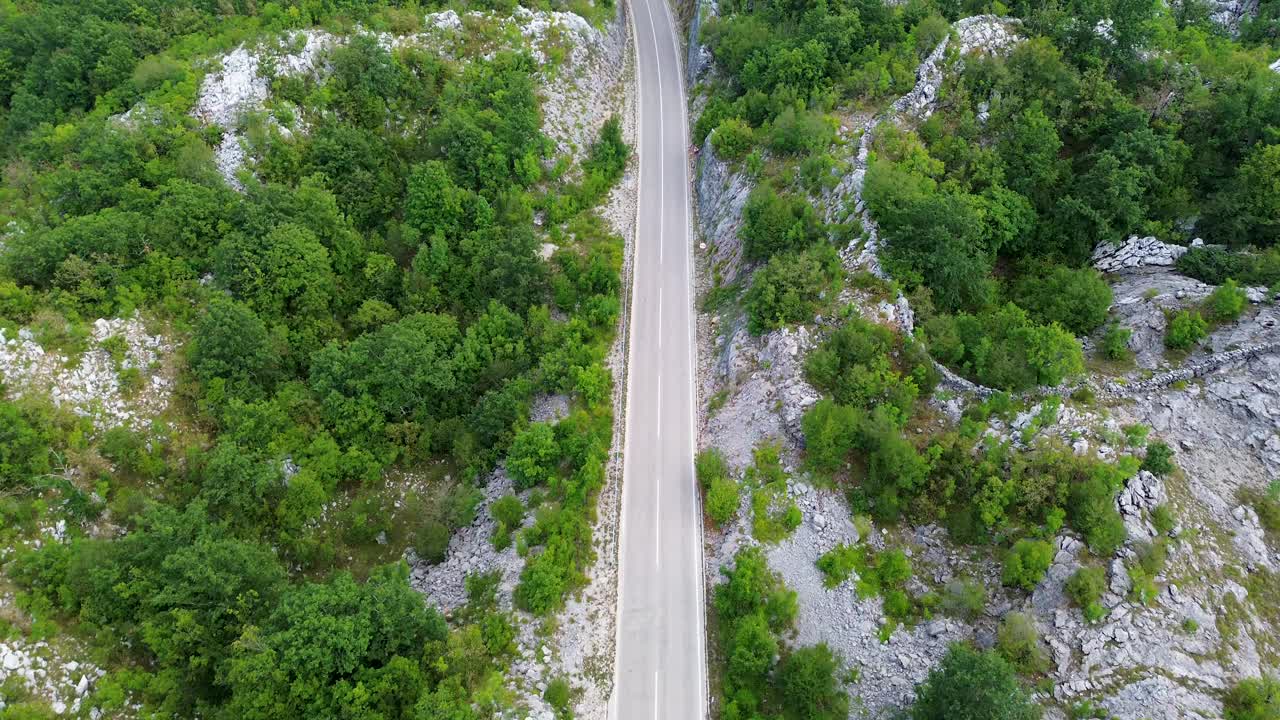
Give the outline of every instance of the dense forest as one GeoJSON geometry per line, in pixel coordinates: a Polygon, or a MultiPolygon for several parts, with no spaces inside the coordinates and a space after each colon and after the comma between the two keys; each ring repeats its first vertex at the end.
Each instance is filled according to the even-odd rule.
{"type": "MultiPolygon", "coordinates": [[[[468,577],[468,603],[447,621],[409,586],[400,551],[408,545],[426,562],[442,559],[453,529],[472,523],[481,484],[504,459],[518,490],[536,489],[527,505],[510,495],[493,512],[517,530],[526,514],[537,520],[515,538],[526,561],[515,596],[518,608],[542,616],[558,608],[591,562],[592,501],[603,480],[612,431],[611,378],[603,363],[618,320],[622,243],[594,213],[631,156],[614,118],[578,165],[559,155],[541,128],[537,64],[519,47],[487,57],[445,58],[427,47],[380,42],[376,33],[418,31],[425,8],[356,2],[0,2],[0,137],[6,172],[0,196],[0,329],[72,358],[85,351],[95,318],[136,317],[179,344],[174,398],[163,416],[107,426],[14,386],[0,403],[0,542],[17,550],[0,558],[28,625],[0,617],[0,641],[22,631],[34,642],[66,636],[85,642],[107,675],[96,683],[91,703],[109,715],[251,718],[484,718],[514,703],[501,677],[513,654],[516,618],[496,602],[496,576],[468,577]],[[241,43],[317,24],[351,37],[324,52],[324,74],[265,75],[272,88],[265,112],[245,118],[248,165],[234,189],[218,172],[213,149],[230,127],[206,126],[190,115],[211,59],[241,43]],[[546,393],[570,397],[568,416],[556,423],[529,423],[530,405],[546,393]],[[423,479],[426,491],[396,494],[395,481],[423,479]],[[30,541],[56,523],[66,543],[30,541]]],[[[49,710],[6,683],[0,718],[44,718],[49,710]]],[[[119,367],[124,392],[140,392],[137,368],[119,367]]],[[[582,5],[594,17],[612,10],[582,5]]]]}
{"type": "MultiPolygon", "coordinates": [[[[1093,566],[1073,578],[1067,593],[1092,622],[1100,617],[1106,563],[1128,539],[1115,497],[1139,469],[1161,477],[1175,471],[1174,450],[1135,426],[1111,443],[1118,451],[1109,461],[1030,441],[1040,427],[1053,424],[1066,400],[1089,406],[1093,391],[1079,386],[1087,366],[1125,367],[1129,330],[1108,324],[1113,288],[1089,263],[1095,247],[1137,235],[1182,245],[1204,239],[1177,261],[1177,271],[1219,286],[1202,306],[1171,317],[1164,342],[1171,353],[1188,352],[1214,327],[1237,319],[1245,306],[1244,285],[1277,287],[1280,277],[1280,74],[1269,67],[1280,50],[1274,2],[1244,20],[1237,36],[1212,21],[1208,5],[1124,0],[1007,3],[852,0],[807,2],[721,2],[702,30],[713,64],[701,91],[693,139],[751,182],[737,237],[745,270],[733,285],[722,285],[715,265],[706,309],[731,317],[740,311],[752,335],[807,324],[818,339],[803,361],[803,378],[823,397],[803,415],[803,469],[817,485],[840,487],[855,514],[883,526],[940,524],[958,544],[986,547],[1003,562],[1004,585],[1033,591],[1055,557],[1054,539],[1066,528],[1085,540],[1093,566]],[[861,136],[857,128],[872,135],[859,197],[878,228],[881,277],[843,265],[840,253],[868,239],[860,206],[834,190],[852,169],[861,136]],[[927,116],[877,121],[888,105],[917,86],[916,70],[950,34],[943,79],[927,116]],[[982,13],[998,15],[1020,38],[1011,48],[959,56],[953,22],[982,13]],[[955,424],[938,424],[939,364],[986,388],[955,424]],[[914,332],[907,335],[858,316],[902,294],[914,312],[914,332]],[[991,430],[1029,412],[1030,423],[1008,443],[991,430]]],[[[785,677],[789,664],[827,648],[789,648],[778,633],[787,626],[767,585],[757,585],[757,611],[729,610],[717,595],[716,647],[725,717],[845,718],[848,701],[831,694],[828,680],[808,687],[830,704],[803,715],[785,677]]],[[[911,718],[1038,718],[1024,687],[1046,678],[1034,628],[1014,615],[1007,616],[994,650],[980,653],[957,645],[917,692],[911,718]]],[[[959,583],[925,593],[905,591],[911,568],[900,555],[840,544],[817,561],[831,588],[857,572],[857,595],[883,597],[885,642],[896,626],[947,616],[970,618],[987,602],[983,588],[959,583]]],[[[699,465],[706,506],[714,525],[724,525],[737,513],[739,492],[768,493],[752,465],[738,484],[713,451],[699,465]]],[[[1135,604],[1150,603],[1166,552],[1159,538],[1125,562],[1135,604]]],[[[1250,681],[1228,698],[1228,717],[1276,717],[1240,709],[1273,681],[1250,681]]],[[[1105,717],[1084,706],[1073,717],[1105,717]]],[[[782,536],[802,522],[792,503],[793,519],[782,536]]],[[[1166,506],[1157,526],[1173,525],[1166,506]]],[[[838,659],[822,675],[843,673],[838,659]]]]}

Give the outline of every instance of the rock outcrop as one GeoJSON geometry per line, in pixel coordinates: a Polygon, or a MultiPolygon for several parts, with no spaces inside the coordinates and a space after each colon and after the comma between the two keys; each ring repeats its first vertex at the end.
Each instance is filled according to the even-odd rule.
{"type": "Polygon", "coordinates": [[[175,348],[164,336],[150,334],[141,319],[136,316],[132,318],[97,319],[92,325],[86,348],[77,357],[42,346],[32,330],[23,327],[11,338],[0,328],[0,377],[13,393],[46,393],[56,406],[67,408],[77,415],[92,418],[100,430],[120,426],[143,429],[167,407],[173,384],[172,356],[175,348]]]}
{"type": "Polygon", "coordinates": [[[1098,270],[1105,273],[1119,272],[1141,267],[1154,266],[1171,266],[1187,251],[1187,247],[1164,243],[1152,236],[1140,237],[1133,235],[1120,244],[1104,243],[1095,248],[1092,258],[1092,264],[1098,270]]]}

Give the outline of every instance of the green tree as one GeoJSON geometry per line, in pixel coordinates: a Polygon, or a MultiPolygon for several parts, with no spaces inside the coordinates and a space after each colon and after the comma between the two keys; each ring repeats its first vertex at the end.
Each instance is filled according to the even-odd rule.
{"type": "Polygon", "coordinates": [[[1100,567],[1087,566],[1079,569],[1068,579],[1065,588],[1067,594],[1083,612],[1086,620],[1093,622],[1101,618],[1105,612],[1101,605],[1101,599],[1107,587],[1105,570],[1100,567]]]}
{"type": "Polygon", "coordinates": [[[1047,542],[1029,539],[1023,539],[1016,542],[1005,558],[1002,573],[1002,580],[1006,585],[1018,587],[1028,591],[1034,590],[1047,571],[1053,560],[1054,552],[1053,546],[1047,542]]]}
{"type": "Polygon", "coordinates": [[[1164,340],[1165,345],[1170,348],[1182,350],[1190,348],[1207,336],[1208,324],[1197,310],[1181,310],[1170,319],[1164,340]]]}
{"type": "Polygon", "coordinates": [[[507,456],[507,469],[511,474],[517,489],[521,490],[545,484],[555,473],[560,461],[560,449],[557,444],[552,426],[546,423],[534,423],[516,435],[507,456]]]}
{"type": "Polygon", "coordinates": [[[1211,320],[1218,323],[1234,321],[1240,316],[1247,304],[1247,297],[1244,291],[1231,279],[1227,279],[1224,283],[1215,289],[1206,300],[1206,305],[1211,320]]]}
{"type": "Polygon", "coordinates": [[[190,352],[192,372],[206,385],[215,378],[226,380],[236,388],[269,389],[275,372],[276,364],[267,327],[254,311],[244,304],[221,296],[215,296],[196,325],[190,352]]]}
{"type": "Polygon", "coordinates": [[[1245,678],[1229,689],[1223,701],[1226,720],[1280,720],[1280,682],[1273,676],[1266,675],[1258,678],[1245,678]]]}
{"type": "Polygon", "coordinates": [[[750,260],[765,260],[782,252],[802,250],[816,242],[822,234],[822,226],[813,207],[802,198],[777,193],[768,183],[763,183],[751,191],[743,210],[743,223],[739,233],[744,242],[744,254],[750,260]]]}
{"type": "Polygon", "coordinates": [[[939,666],[931,671],[924,683],[917,688],[915,702],[911,710],[911,720],[1037,720],[1041,714],[1026,692],[1019,684],[1012,667],[995,653],[977,651],[963,645],[951,645],[939,666]]]}
{"type": "Polygon", "coordinates": [[[821,643],[815,646],[800,648],[789,654],[782,662],[778,671],[784,717],[795,720],[839,720],[847,717],[849,710],[849,696],[842,688],[838,676],[842,662],[826,645],[821,643]]]}
{"type": "Polygon", "coordinates": [[[740,161],[751,151],[753,142],[753,133],[751,127],[744,121],[738,118],[730,117],[721,121],[711,134],[711,142],[716,154],[730,161],[740,161]]]}
{"type": "Polygon", "coordinates": [[[755,272],[743,302],[749,317],[749,329],[756,334],[794,323],[807,323],[812,321],[823,300],[830,300],[835,291],[841,268],[838,255],[832,246],[824,243],[799,253],[774,254],[765,266],[755,272]]]}
{"type": "Polygon", "coordinates": [[[1111,288],[1097,271],[1090,269],[1074,269],[1063,266],[1055,266],[1046,275],[1025,277],[1016,284],[1014,294],[1019,305],[1025,309],[1036,322],[1046,325],[1055,322],[1077,335],[1087,335],[1105,322],[1113,299],[1111,288]]]}

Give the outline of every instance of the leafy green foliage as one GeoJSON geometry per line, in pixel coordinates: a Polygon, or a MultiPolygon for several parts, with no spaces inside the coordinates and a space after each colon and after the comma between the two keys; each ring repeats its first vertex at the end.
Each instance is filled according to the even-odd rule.
{"type": "Polygon", "coordinates": [[[918,395],[930,393],[938,380],[937,372],[921,347],[910,338],[895,333],[887,327],[851,317],[805,359],[805,376],[819,390],[830,395],[840,404],[864,410],[888,406],[903,423],[912,413],[918,395]]]}
{"type": "Polygon", "coordinates": [[[1047,542],[1029,539],[1022,539],[1016,542],[1004,559],[1002,574],[1002,580],[1006,585],[1018,587],[1028,591],[1034,590],[1052,563],[1054,554],[1054,547],[1047,542]]]}
{"type": "Polygon", "coordinates": [[[1182,350],[1189,349],[1207,336],[1208,325],[1198,310],[1181,310],[1172,316],[1169,321],[1164,340],[1165,346],[1171,349],[1182,350]]]}
{"type": "Polygon", "coordinates": [[[779,193],[766,183],[758,186],[751,192],[743,209],[743,223],[739,233],[744,242],[744,255],[752,260],[766,260],[781,253],[803,250],[814,244],[822,237],[824,229],[813,206],[801,197],[779,193]]]}
{"type": "Polygon", "coordinates": [[[1146,453],[1143,459],[1141,468],[1158,476],[1165,476],[1173,472],[1175,466],[1173,462],[1174,452],[1167,444],[1161,441],[1156,441],[1148,444],[1146,448],[1146,453]]]}
{"type": "Polygon", "coordinates": [[[753,274],[752,283],[743,300],[749,319],[749,328],[755,335],[793,323],[806,323],[812,321],[823,300],[831,300],[836,293],[842,271],[838,255],[832,245],[821,243],[799,253],[774,254],[765,265],[753,274]]]}
{"type": "Polygon", "coordinates": [[[1095,622],[1105,615],[1105,611],[1101,605],[1101,599],[1107,587],[1105,570],[1101,567],[1085,566],[1076,571],[1067,581],[1065,588],[1067,594],[1077,606],[1081,608],[1087,621],[1095,622]]]}
{"type": "Polygon", "coordinates": [[[712,448],[700,452],[695,459],[695,468],[698,481],[703,490],[705,511],[717,526],[723,527],[735,517],[739,509],[740,493],[738,484],[731,476],[727,464],[722,455],[717,449],[712,448]]]}
{"type": "Polygon", "coordinates": [[[1037,323],[1044,324],[1056,323],[1078,335],[1086,335],[1102,325],[1105,320],[1113,299],[1111,288],[1096,270],[1088,269],[1074,269],[1063,266],[1057,266],[1043,276],[1024,275],[1017,283],[1013,293],[1018,302],[1037,323]]]}
{"type": "MultiPolygon", "coordinates": [[[[41,344],[73,353],[86,334],[83,318],[139,315],[176,338],[190,337],[174,404],[145,431],[107,430],[62,413],[0,402],[0,524],[3,536],[54,518],[68,520],[70,543],[27,553],[5,569],[36,605],[43,622],[73,618],[92,630],[94,653],[132,674],[103,709],[172,716],[480,718],[510,710],[501,678],[513,650],[514,627],[492,598],[476,598],[452,617],[452,629],[410,587],[403,566],[377,567],[412,546],[426,563],[442,560],[454,529],[472,523],[481,496],[476,482],[506,458],[518,483],[539,488],[519,539],[528,559],[514,598],[519,607],[545,614],[581,582],[592,559],[590,514],[603,479],[611,433],[611,378],[603,363],[620,309],[622,245],[590,211],[623,173],[630,156],[618,118],[606,122],[578,173],[542,134],[536,67],[526,54],[447,58],[409,44],[392,48],[361,29],[323,54],[323,74],[265,77],[273,96],[239,128],[203,128],[189,120],[202,69],[222,49],[286,39],[264,34],[318,25],[405,33],[420,21],[411,11],[381,3],[122,3],[111,0],[87,8],[64,2],[0,10],[0,155],[23,172],[6,180],[0,210],[8,223],[0,272],[0,314],[5,322],[55,330],[41,344]],[[233,129],[243,136],[249,162],[238,193],[219,176],[210,147],[233,129]],[[572,412],[556,426],[526,426],[534,393],[566,394],[572,412]],[[79,523],[97,519],[106,504],[124,536],[83,540],[79,523]],[[538,256],[544,241],[559,248],[549,261],[538,256]],[[431,487],[398,486],[409,475],[431,487]]],[[[504,539],[524,525],[525,508],[512,496],[491,507],[504,539]]],[[[261,72],[275,74],[269,52],[261,72]]]]}
{"type": "Polygon", "coordinates": [[[984,385],[1011,390],[1027,389],[1036,385],[1057,385],[1067,378],[1083,371],[1083,356],[1079,342],[1059,325],[1036,325],[1021,308],[1011,303],[993,311],[979,315],[961,314],[952,316],[940,315],[927,320],[924,326],[930,350],[938,359],[984,385]]]}
{"type": "Polygon", "coordinates": [[[770,569],[764,555],[758,547],[740,550],[734,557],[733,567],[722,569],[727,581],[716,587],[712,600],[715,616],[713,627],[723,664],[723,683],[724,711],[728,717],[779,717],[805,719],[837,720],[847,715],[849,698],[838,682],[842,661],[824,645],[793,649],[786,648],[781,637],[794,625],[797,610],[796,597],[770,569]]]}
{"type": "Polygon", "coordinates": [[[1206,300],[1206,308],[1211,321],[1220,323],[1234,321],[1243,311],[1247,304],[1247,298],[1245,292],[1231,279],[1227,279],[1224,283],[1215,289],[1206,300]]]}
{"type": "Polygon", "coordinates": [[[1024,613],[1014,612],[1008,614],[1003,618],[997,634],[996,649],[1001,656],[1025,673],[1043,673],[1048,667],[1049,659],[1040,641],[1033,618],[1024,613]]]}
{"type": "Polygon", "coordinates": [[[1115,323],[1107,327],[1102,339],[1102,350],[1103,356],[1110,360],[1124,360],[1130,356],[1128,345],[1129,341],[1132,336],[1132,330],[1115,323]]]}
{"type": "Polygon", "coordinates": [[[711,142],[713,147],[718,155],[730,161],[740,161],[750,152],[753,139],[752,127],[740,119],[730,117],[720,122],[711,135],[711,142]]]}
{"type": "Polygon", "coordinates": [[[865,568],[864,550],[858,547],[841,543],[818,558],[816,565],[822,572],[824,576],[824,585],[828,588],[833,588],[846,581],[861,564],[865,568]]]}
{"type": "Polygon", "coordinates": [[[507,467],[512,476],[517,489],[523,490],[547,483],[556,471],[560,458],[560,452],[552,426],[546,423],[533,423],[515,436],[508,454],[507,467]]]}
{"type": "Polygon", "coordinates": [[[1260,252],[1240,251],[1234,252],[1225,248],[1205,246],[1191,248],[1176,260],[1176,267],[1179,272],[1212,285],[1222,285],[1232,278],[1246,285],[1272,286],[1280,282],[1280,247],[1272,247],[1260,252]]]}
{"type": "Polygon", "coordinates": [[[1035,720],[1040,717],[1040,712],[1027,693],[1019,684],[1010,664],[994,652],[980,652],[963,645],[951,645],[939,666],[932,670],[924,683],[917,688],[916,699],[911,711],[911,720],[1035,720]]]}
{"type": "Polygon", "coordinates": [[[1245,678],[1229,689],[1223,701],[1226,720],[1275,720],[1280,717],[1280,682],[1270,675],[1257,678],[1245,678]]]}
{"type": "Polygon", "coordinates": [[[753,465],[746,470],[743,483],[747,487],[752,488],[751,502],[752,508],[752,534],[761,543],[776,543],[787,537],[800,524],[802,517],[799,509],[787,494],[786,482],[787,478],[780,461],[780,447],[774,444],[763,444],[753,451],[753,465]]]}

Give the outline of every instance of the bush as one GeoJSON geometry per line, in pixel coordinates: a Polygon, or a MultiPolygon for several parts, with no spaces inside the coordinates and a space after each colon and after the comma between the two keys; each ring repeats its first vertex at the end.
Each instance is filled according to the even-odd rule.
{"type": "Polygon", "coordinates": [[[846,581],[859,566],[865,566],[864,549],[842,543],[825,553],[817,559],[816,564],[823,574],[824,578],[824,584],[828,589],[833,588],[846,581]]]}
{"type": "Polygon", "coordinates": [[[1172,317],[1169,323],[1164,340],[1166,347],[1173,349],[1184,350],[1190,348],[1207,336],[1207,323],[1198,311],[1188,310],[1182,310],[1172,317]]]}
{"type": "Polygon", "coordinates": [[[1010,390],[1022,390],[1038,385],[1057,385],[1067,378],[1083,371],[1083,355],[1079,341],[1059,325],[1035,325],[1022,309],[1010,303],[994,311],[980,314],[939,315],[925,322],[924,328],[931,352],[941,361],[955,368],[964,375],[987,386],[1010,390]]]}
{"type": "Polygon", "coordinates": [[[985,587],[980,583],[973,580],[963,580],[953,579],[947,583],[943,591],[941,602],[942,609],[949,614],[966,619],[973,619],[980,615],[985,609],[988,597],[985,587]]]}
{"type": "Polygon", "coordinates": [[[812,322],[823,300],[833,299],[842,270],[837,252],[830,244],[822,243],[799,253],[783,253],[772,256],[766,265],[754,273],[751,286],[745,295],[743,303],[749,318],[748,328],[754,334],[758,334],[790,324],[812,322]]]}
{"type": "Polygon", "coordinates": [[[554,431],[549,423],[534,423],[527,428],[518,433],[513,440],[507,456],[507,468],[512,477],[516,489],[523,490],[544,484],[554,474],[560,459],[560,450],[556,442],[554,431]]]}
{"type": "Polygon", "coordinates": [[[813,206],[803,198],[778,193],[767,183],[762,183],[752,190],[743,209],[743,223],[739,232],[744,242],[744,254],[748,260],[765,260],[779,253],[804,250],[819,240],[823,233],[823,226],[813,206]]]}
{"type": "Polygon", "coordinates": [[[1002,575],[1003,584],[1022,588],[1031,592],[1044,576],[1052,562],[1054,555],[1054,548],[1050,543],[1038,540],[1022,539],[1017,542],[1005,557],[1002,575]]]}
{"type": "Polygon", "coordinates": [[[418,529],[415,538],[415,551],[419,558],[430,564],[437,564],[445,559],[450,538],[449,528],[443,523],[434,519],[426,519],[418,529]]]}
{"type": "Polygon", "coordinates": [[[1269,287],[1280,283],[1280,247],[1273,247],[1263,252],[1235,252],[1215,247],[1192,248],[1178,259],[1175,267],[1179,272],[1211,285],[1221,285],[1233,278],[1243,284],[1269,287]]]}
{"type": "Polygon", "coordinates": [[[938,380],[938,373],[923,348],[911,338],[900,335],[887,327],[858,318],[851,318],[808,355],[805,361],[805,377],[820,391],[831,394],[837,403],[867,410],[886,406],[895,410],[894,417],[902,424],[912,415],[917,396],[931,393],[938,380]]]}
{"type": "Polygon", "coordinates": [[[740,161],[751,151],[754,140],[752,128],[743,120],[736,118],[726,118],[720,122],[711,135],[711,143],[717,155],[731,161],[740,161]]]}
{"type": "Polygon", "coordinates": [[[1114,554],[1127,537],[1127,531],[1115,503],[1115,497],[1123,481],[1119,468],[1103,464],[1092,467],[1085,478],[1074,483],[1068,493],[1067,518],[1071,526],[1083,534],[1090,549],[1096,556],[1107,557],[1114,554]]]}
{"type": "Polygon", "coordinates": [[[821,114],[806,110],[798,111],[790,107],[785,109],[774,119],[770,133],[770,149],[777,153],[797,155],[824,149],[831,143],[833,136],[831,125],[821,114]]]}
{"type": "Polygon", "coordinates": [[[705,500],[707,513],[718,527],[723,527],[731,521],[737,513],[739,506],[740,493],[738,484],[732,479],[728,477],[721,477],[713,480],[707,489],[705,500]]]}
{"type": "Polygon", "coordinates": [[[1014,612],[1005,616],[998,631],[996,648],[1000,655],[1024,672],[1033,673],[1043,672],[1048,664],[1048,659],[1040,643],[1038,633],[1031,617],[1024,613],[1014,612]]]}
{"type": "Polygon", "coordinates": [[[699,483],[704,493],[704,508],[707,514],[718,527],[722,527],[736,515],[739,504],[739,485],[730,477],[728,466],[722,454],[718,449],[710,448],[699,453],[695,459],[695,472],[699,483]]]}
{"type": "Polygon", "coordinates": [[[840,658],[822,642],[814,646],[801,648],[793,651],[782,661],[778,670],[778,679],[783,707],[783,716],[789,720],[843,720],[849,714],[849,696],[842,688],[839,673],[842,664],[840,658]]]}
{"type": "Polygon", "coordinates": [[[1215,322],[1222,323],[1233,321],[1240,316],[1247,304],[1247,298],[1244,290],[1239,287],[1234,280],[1229,279],[1214,290],[1206,300],[1206,308],[1210,319],[1215,322]]]}
{"type": "Polygon", "coordinates": [[[559,717],[568,717],[571,710],[570,706],[572,691],[571,687],[566,679],[562,677],[557,677],[549,681],[543,695],[544,700],[553,708],[559,717]]]}
{"type": "Polygon", "coordinates": [[[1141,468],[1158,476],[1166,476],[1174,471],[1175,467],[1173,460],[1175,453],[1167,444],[1161,441],[1157,441],[1148,444],[1141,468]]]}
{"type": "Polygon", "coordinates": [[[1151,513],[1151,518],[1152,524],[1158,535],[1163,536],[1169,536],[1173,531],[1176,525],[1176,519],[1169,505],[1165,503],[1154,508],[1151,513]]]}
{"type": "Polygon", "coordinates": [[[1242,680],[1229,690],[1223,700],[1225,720],[1280,720],[1280,680],[1268,675],[1257,678],[1247,678],[1242,680]]]}
{"type": "Polygon", "coordinates": [[[990,652],[981,652],[960,644],[953,644],[939,665],[931,671],[925,681],[917,689],[915,702],[910,713],[911,720],[1039,720],[1040,711],[1019,683],[1012,666],[997,654],[990,652]]]}
{"type": "Polygon", "coordinates": [[[1111,324],[1106,330],[1102,339],[1102,351],[1105,358],[1117,361],[1127,359],[1130,354],[1128,344],[1133,331],[1118,324],[1111,324]]]}
{"type": "Polygon", "coordinates": [[[1041,324],[1058,323],[1077,335],[1089,334],[1104,323],[1113,300],[1112,289],[1099,272],[1089,268],[1077,269],[1056,265],[1047,275],[1026,277],[1014,285],[1014,295],[1016,302],[1041,324]]]}
{"type": "Polygon", "coordinates": [[[1105,613],[1100,601],[1107,588],[1106,571],[1101,567],[1082,567],[1069,578],[1065,588],[1067,594],[1077,606],[1081,608],[1087,621],[1094,622],[1101,618],[1105,613]]]}

